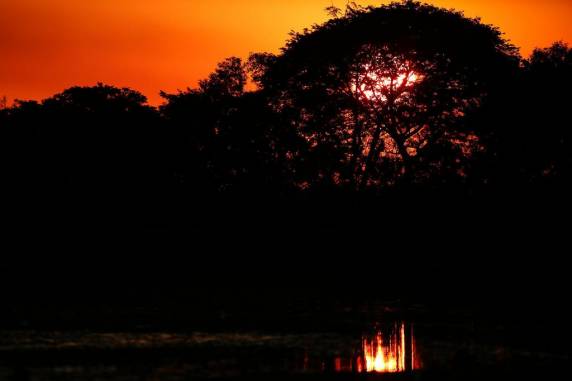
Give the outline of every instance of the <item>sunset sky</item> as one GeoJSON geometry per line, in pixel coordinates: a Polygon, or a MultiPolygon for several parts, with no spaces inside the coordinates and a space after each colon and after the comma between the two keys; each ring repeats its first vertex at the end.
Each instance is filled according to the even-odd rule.
{"type": "MultiPolygon", "coordinates": [[[[73,85],[92,85],[99,81],[118,86],[135,88],[148,96],[152,104],[160,103],[159,90],[173,91],[196,85],[197,80],[206,76],[220,60],[231,55],[246,57],[250,52],[267,51],[275,52],[284,44],[290,30],[297,31],[328,18],[323,8],[332,4],[330,0],[28,0],[0,0],[0,98],[4,95],[10,99],[42,99],[73,85]]],[[[528,55],[535,46],[546,46],[557,40],[572,42],[572,0],[434,0],[429,3],[465,11],[468,16],[481,16],[484,22],[499,26],[513,43],[521,48],[524,55],[528,55]]],[[[357,1],[363,5],[379,5],[381,1],[357,1]]],[[[343,7],[346,0],[333,0],[334,5],[343,7]]]]}

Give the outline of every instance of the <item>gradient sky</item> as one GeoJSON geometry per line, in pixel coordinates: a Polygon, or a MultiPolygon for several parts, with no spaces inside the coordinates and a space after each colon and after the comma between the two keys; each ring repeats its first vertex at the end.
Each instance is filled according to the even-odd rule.
{"type": "MultiPolygon", "coordinates": [[[[323,8],[332,4],[343,7],[347,0],[0,0],[0,97],[5,95],[10,99],[42,99],[73,85],[92,85],[99,81],[118,86],[133,87],[148,96],[152,104],[160,104],[159,90],[173,91],[196,85],[197,80],[207,76],[219,61],[230,55],[245,57],[251,52],[266,51],[276,52],[284,43],[290,30],[297,31],[328,18],[323,8]]],[[[469,16],[480,16],[484,22],[499,26],[510,40],[527,56],[535,46],[546,46],[557,40],[572,42],[572,0],[433,0],[428,3],[463,10],[469,16]]],[[[378,5],[381,1],[356,1],[363,5],[378,5]]]]}

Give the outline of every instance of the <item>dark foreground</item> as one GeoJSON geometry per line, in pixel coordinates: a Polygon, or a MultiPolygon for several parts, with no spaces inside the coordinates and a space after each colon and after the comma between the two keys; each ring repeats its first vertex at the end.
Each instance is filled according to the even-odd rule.
{"type": "Polygon", "coordinates": [[[288,308],[279,307],[280,303],[247,307],[247,298],[242,297],[243,308],[228,303],[211,303],[207,312],[206,302],[194,302],[204,309],[193,314],[191,308],[175,307],[159,303],[153,313],[148,306],[142,313],[129,301],[123,308],[111,305],[108,317],[101,315],[103,308],[90,309],[85,307],[47,309],[28,321],[22,320],[24,307],[12,309],[13,321],[0,334],[0,379],[20,381],[47,380],[135,380],[318,381],[498,380],[559,380],[568,378],[570,357],[565,337],[569,334],[566,315],[550,317],[551,311],[538,311],[539,306],[533,299],[519,310],[490,305],[479,309],[465,305],[447,308],[434,303],[368,302],[350,303],[346,297],[324,299],[308,298],[287,301],[288,308]],[[413,325],[419,369],[409,374],[358,373],[351,363],[360,349],[362,334],[371,332],[378,323],[406,317],[413,325]],[[132,321],[130,328],[122,319],[132,321]],[[63,319],[50,321],[47,316],[63,319]],[[102,321],[114,323],[105,327],[102,321]]]}

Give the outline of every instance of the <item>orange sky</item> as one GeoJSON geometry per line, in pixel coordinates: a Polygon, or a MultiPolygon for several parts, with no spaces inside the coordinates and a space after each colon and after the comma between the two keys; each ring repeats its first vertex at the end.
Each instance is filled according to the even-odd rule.
{"type": "MultiPolygon", "coordinates": [[[[159,90],[173,91],[196,85],[197,80],[206,76],[222,58],[233,55],[245,57],[252,51],[277,51],[287,38],[290,30],[298,30],[326,19],[325,7],[332,4],[332,0],[0,0],[0,97],[5,95],[10,99],[42,99],[73,85],[92,85],[99,81],[119,86],[133,87],[148,96],[152,104],[160,103],[159,90]]],[[[481,16],[484,22],[498,25],[513,43],[521,47],[523,54],[528,54],[536,46],[545,46],[556,40],[572,41],[572,0],[433,0],[428,3],[461,9],[469,16],[481,16]]],[[[334,5],[344,6],[347,0],[333,0],[334,5]]],[[[381,1],[358,1],[361,5],[381,3],[381,1]]]]}

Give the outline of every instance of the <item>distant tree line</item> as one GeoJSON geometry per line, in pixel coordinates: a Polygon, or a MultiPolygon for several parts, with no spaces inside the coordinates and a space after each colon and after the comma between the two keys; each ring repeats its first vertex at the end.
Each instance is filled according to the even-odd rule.
{"type": "Polygon", "coordinates": [[[497,29],[453,11],[408,1],[375,8],[348,7],[344,14],[337,10],[330,21],[293,35],[279,54],[253,54],[246,63],[235,57],[226,59],[196,87],[173,94],[163,93],[164,102],[159,108],[148,106],[146,97],[134,90],[101,84],[91,87],[73,87],[40,102],[22,100],[0,110],[0,180],[2,188],[24,205],[65,203],[69,210],[80,204],[95,208],[128,204],[139,210],[201,206],[214,200],[244,200],[355,197],[395,200],[414,193],[467,195],[568,192],[572,177],[572,49],[560,41],[523,59],[497,29]],[[249,77],[258,87],[252,92],[245,89],[249,77]]]}

